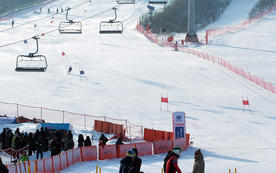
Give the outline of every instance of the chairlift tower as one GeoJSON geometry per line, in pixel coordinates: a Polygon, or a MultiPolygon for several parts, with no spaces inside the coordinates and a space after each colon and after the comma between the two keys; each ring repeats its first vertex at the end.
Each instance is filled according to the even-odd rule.
{"type": "Polygon", "coordinates": [[[188,0],[188,31],[186,35],[185,42],[199,42],[196,31],[195,18],[195,0],[188,0]]]}

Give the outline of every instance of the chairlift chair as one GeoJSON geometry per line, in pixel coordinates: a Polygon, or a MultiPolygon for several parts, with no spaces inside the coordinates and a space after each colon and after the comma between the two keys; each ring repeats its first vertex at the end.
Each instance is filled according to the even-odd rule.
{"type": "Polygon", "coordinates": [[[168,0],[149,0],[149,4],[167,4],[168,0]]]}
{"type": "Polygon", "coordinates": [[[67,8],[66,11],[66,20],[68,20],[64,22],[60,22],[59,29],[59,33],[62,34],[81,34],[82,32],[82,23],[80,22],[74,22],[73,20],[69,19],[68,18],[68,13],[71,8],[67,8]]]}
{"type": "Polygon", "coordinates": [[[114,7],[112,8],[115,12],[115,18],[113,19],[108,20],[110,21],[104,21],[100,22],[99,33],[102,34],[121,34],[123,31],[123,23],[120,21],[115,21],[117,18],[117,11],[116,13],[117,8],[114,7]]]}
{"type": "Polygon", "coordinates": [[[117,4],[135,4],[135,0],[117,0],[117,4]]]}
{"type": "Polygon", "coordinates": [[[43,55],[36,55],[39,49],[38,44],[38,39],[40,39],[36,36],[32,38],[36,40],[36,43],[37,47],[36,52],[32,53],[30,53],[27,55],[21,55],[17,56],[16,62],[16,66],[15,71],[20,72],[45,72],[48,66],[46,57],[43,55]]]}

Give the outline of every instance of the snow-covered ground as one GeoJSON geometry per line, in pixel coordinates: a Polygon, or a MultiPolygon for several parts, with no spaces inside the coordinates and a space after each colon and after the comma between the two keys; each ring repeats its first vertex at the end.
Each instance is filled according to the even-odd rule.
{"type": "MultiPolygon", "coordinates": [[[[20,43],[4,47],[2,45],[32,37],[36,33],[42,33],[56,29],[61,21],[65,19],[64,15],[59,14],[54,16],[53,25],[49,22],[53,19],[49,18],[35,22],[39,29],[34,29],[33,23],[0,33],[0,61],[1,65],[0,72],[0,97],[2,102],[12,102],[94,115],[104,115],[115,118],[127,119],[131,122],[145,127],[166,130],[172,130],[171,124],[171,113],[175,111],[185,111],[187,115],[187,130],[191,135],[194,145],[183,153],[178,162],[184,173],[191,172],[193,164],[193,152],[199,147],[205,156],[206,172],[218,173],[227,172],[229,168],[237,168],[238,172],[248,173],[257,172],[274,172],[276,157],[276,131],[275,127],[276,119],[276,96],[224,68],[183,52],[175,52],[168,48],[162,48],[150,42],[134,29],[140,15],[147,11],[147,2],[138,0],[135,5],[118,5],[118,19],[124,23],[124,32],[120,35],[102,35],[98,34],[100,21],[112,19],[115,13],[111,10],[101,13],[117,5],[115,0],[95,0],[70,11],[70,16],[77,21],[90,16],[94,16],[83,21],[83,35],[61,35],[56,31],[48,34],[39,41],[40,49],[39,54],[46,55],[49,65],[47,71],[43,73],[20,73],[14,71],[16,57],[20,54],[25,54],[33,50],[34,42],[29,41],[28,45],[20,43]],[[169,112],[160,112],[160,94],[169,95],[169,112]],[[249,98],[252,111],[242,111],[242,96],[249,98]],[[80,80],[79,69],[84,69],[88,80],[80,80]],[[73,75],[67,75],[68,66],[73,66],[73,75]],[[63,51],[67,53],[65,57],[60,56],[63,51]]],[[[267,80],[275,83],[276,63],[274,54],[275,24],[276,14],[272,13],[261,20],[238,32],[212,38],[210,45],[195,48],[222,57],[245,70],[262,76],[267,80]]],[[[119,164],[119,158],[107,161],[103,161],[79,163],[61,172],[95,172],[95,164],[101,165],[103,173],[111,173],[118,172],[119,164]]],[[[227,10],[233,11],[239,8],[243,15],[239,17],[238,13],[225,12],[226,17],[222,17],[218,23],[224,23],[226,19],[229,24],[239,23],[245,19],[246,14],[256,1],[238,1],[234,0],[227,10]]],[[[164,154],[143,157],[142,171],[147,172],[161,172],[164,154]]],[[[15,18],[16,24],[31,21],[47,15],[45,8],[42,15],[30,13],[15,18]]],[[[70,0],[59,0],[54,5],[73,6],[84,1],[70,0]]],[[[2,21],[0,25],[0,31],[10,27],[10,21],[2,21]]]]}

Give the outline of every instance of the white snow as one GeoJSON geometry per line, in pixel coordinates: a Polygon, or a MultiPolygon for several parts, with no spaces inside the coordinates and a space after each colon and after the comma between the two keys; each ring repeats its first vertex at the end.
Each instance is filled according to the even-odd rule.
{"type": "MultiPolygon", "coordinates": [[[[191,134],[194,145],[183,153],[179,160],[179,164],[184,173],[191,172],[193,164],[193,153],[198,147],[202,150],[205,157],[206,172],[221,173],[236,168],[238,172],[246,173],[259,172],[271,173],[275,171],[276,151],[275,147],[276,141],[275,130],[276,116],[276,95],[231,72],[224,68],[183,52],[175,52],[168,48],[163,48],[149,41],[141,34],[136,31],[135,26],[140,15],[147,11],[147,1],[139,1],[134,5],[118,5],[118,20],[122,21],[125,27],[122,35],[102,35],[98,34],[100,21],[112,19],[115,13],[111,10],[103,14],[95,15],[116,5],[116,1],[110,0],[95,0],[90,4],[85,4],[70,11],[70,17],[75,20],[80,20],[89,16],[96,15],[82,22],[83,26],[83,35],[61,35],[56,31],[46,35],[39,40],[40,46],[39,54],[46,55],[49,65],[47,71],[43,73],[20,73],[14,71],[16,56],[34,50],[34,42],[30,41],[27,46],[22,43],[0,48],[0,85],[0,101],[7,102],[13,102],[27,105],[40,106],[79,113],[125,119],[148,128],[167,130],[172,130],[171,115],[173,111],[185,111],[187,115],[187,132],[191,134]],[[169,112],[160,112],[160,97],[161,93],[169,95],[169,112]],[[248,97],[252,111],[242,111],[242,96],[248,97]],[[85,69],[88,80],[80,80],[78,69],[85,69]],[[72,75],[67,75],[67,70],[69,66],[73,67],[72,75]],[[60,55],[63,51],[67,54],[64,58],[60,55]]],[[[275,11],[259,21],[240,31],[222,36],[212,37],[210,45],[194,47],[198,49],[222,57],[245,70],[263,77],[268,81],[276,83],[275,74],[275,22],[276,16],[275,11]]],[[[33,29],[33,23],[4,32],[0,32],[0,46],[12,42],[32,37],[37,33],[42,33],[56,29],[61,21],[65,21],[65,16],[60,14],[55,16],[54,23],[50,25],[51,17],[36,22],[38,29],[33,29]]],[[[227,10],[232,11],[240,9],[240,13],[225,12],[225,17],[222,16],[218,24],[223,23],[233,24],[242,22],[256,1],[248,0],[238,1],[234,0],[227,10]]],[[[95,164],[101,166],[104,173],[111,173],[118,172],[119,164],[119,158],[107,161],[99,161],[79,163],[61,172],[95,172],[95,164]]],[[[142,171],[147,172],[160,172],[165,154],[143,157],[142,171]]],[[[41,15],[30,13],[14,18],[15,24],[28,22],[47,15],[45,7],[41,15]]],[[[70,0],[60,0],[55,3],[56,6],[73,6],[84,1],[70,0]]],[[[2,21],[0,25],[0,31],[10,27],[10,21],[2,21]]],[[[59,117],[45,117],[45,119],[53,119],[59,117]]]]}

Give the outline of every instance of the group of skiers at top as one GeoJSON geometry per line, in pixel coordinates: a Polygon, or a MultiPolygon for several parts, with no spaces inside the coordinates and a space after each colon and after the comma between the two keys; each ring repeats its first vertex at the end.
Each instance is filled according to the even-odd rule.
{"type": "MultiPolygon", "coordinates": [[[[144,173],[140,171],[140,170],[142,162],[141,158],[138,157],[138,151],[135,147],[131,150],[127,151],[126,155],[128,155],[120,161],[120,166],[119,173],[144,173]]],[[[182,173],[182,172],[178,165],[178,159],[181,155],[182,148],[178,147],[179,146],[174,146],[172,151],[169,151],[166,156],[164,160],[163,169],[164,169],[164,173],[182,173]]],[[[193,168],[192,173],[204,173],[205,165],[203,155],[200,150],[199,148],[197,151],[196,149],[194,156],[195,162],[193,168]]]]}

